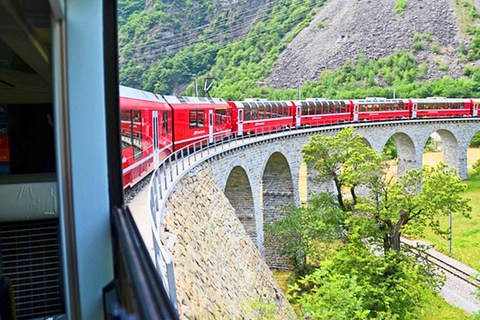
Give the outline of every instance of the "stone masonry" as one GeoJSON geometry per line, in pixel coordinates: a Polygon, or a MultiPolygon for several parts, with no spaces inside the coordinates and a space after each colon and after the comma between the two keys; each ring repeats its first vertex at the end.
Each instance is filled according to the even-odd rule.
{"type": "Polygon", "coordinates": [[[167,212],[165,230],[168,240],[176,244],[170,249],[173,253],[179,312],[182,319],[259,319],[262,315],[262,309],[254,305],[273,305],[276,309],[276,316],[280,319],[294,319],[293,311],[260,253],[247,234],[229,201],[218,186],[212,175],[212,169],[209,164],[205,164],[190,172],[178,183],[167,204],[167,212]]]}

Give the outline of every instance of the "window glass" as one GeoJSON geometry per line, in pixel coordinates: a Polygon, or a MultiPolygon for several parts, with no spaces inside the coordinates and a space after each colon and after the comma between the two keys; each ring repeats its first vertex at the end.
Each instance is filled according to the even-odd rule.
{"type": "Polygon", "coordinates": [[[310,101],[308,101],[308,109],[309,115],[314,115],[315,113],[315,106],[314,102],[310,101]]]}
{"type": "Polygon", "coordinates": [[[252,120],[257,120],[258,118],[258,107],[256,103],[252,103],[250,104],[251,106],[251,110],[252,120]]]}
{"type": "Polygon", "coordinates": [[[218,109],[216,110],[215,111],[215,124],[223,124],[227,123],[227,110],[225,109],[218,109]]]}
{"type": "Polygon", "coordinates": [[[204,127],[205,121],[205,114],[204,110],[197,110],[197,127],[204,127]]]}
{"type": "Polygon", "coordinates": [[[307,103],[302,101],[301,103],[302,107],[302,115],[308,115],[308,107],[307,103]]]}
{"type": "Polygon", "coordinates": [[[162,118],[163,134],[165,135],[169,133],[170,132],[169,125],[169,112],[167,111],[163,111],[162,114],[162,118]]]}
{"type": "Polygon", "coordinates": [[[189,113],[189,122],[191,130],[193,128],[205,127],[204,126],[204,110],[191,110],[189,113]]]}
{"type": "Polygon", "coordinates": [[[264,103],[265,107],[265,114],[267,119],[271,118],[271,104],[267,102],[268,103],[264,103]]]}
{"type": "Polygon", "coordinates": [[[132,123],[133,133],[132,131],[134,154],[134,160],[136,160],[142,157],[142,124],[141,111],[135,110],[132,113],[133,120],[132,123]]]}
{"type": "Polygon", "coordinates": [[[121,132],[122,150],[128,148],[132,146],[132,131],[131,114],[131,110],[121,110],[121,132]]]}
{"type": "Polygon", "coordinates": [[[346,105],[344,101],[341,101],[340,104],[340,113],[345,113],[346,111],[346,105]]]}
{"type": "Polygon", "coordinates": [[[265,108],[263,103],[261,102],[259,102],[257,103],[258,107],[258,119],[264,119],[265,117],[265,108]]]}
{"type": "Polygon", "coordinates": [[[244,116],[244,120],[247,121],[251,120],[251,108],[249,104],[247,103],[243,103],[245,115],[244,116]]]}

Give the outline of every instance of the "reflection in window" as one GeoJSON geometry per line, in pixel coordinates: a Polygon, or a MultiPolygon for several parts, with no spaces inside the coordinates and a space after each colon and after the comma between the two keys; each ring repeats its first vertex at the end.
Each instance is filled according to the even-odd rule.
{"type": "Polygon", "coordinates": [[[227,110],[225,109],[216,109],[215,112],[215,124],[223,124],[227,123],[227,110]]]}
{"type": "Polygon", "coordinates": [[[131,110],[121,110],[121,132],[122,150],[123,150],[132,146],[132,133],[131,114],[131,110]]]}
{"type": "Polygon", "coordinates": [[[190,128],[197,128],[204,127],[204,110],[193,110],[189,112],[189,118],[190,128]]]}

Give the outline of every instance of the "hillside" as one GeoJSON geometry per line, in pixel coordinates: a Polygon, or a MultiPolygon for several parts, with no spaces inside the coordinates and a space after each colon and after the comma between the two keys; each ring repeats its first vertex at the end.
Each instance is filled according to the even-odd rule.
{"type": "Polygon", "coordinates": [[[309,80],[315,80],[323,70],[332,70],[343,66],[348,59],[355,60],[358,54],[363,54],[367,60],[372,59],[376,60],[399,51],[411,49],[414,42],[414,36],[416,32],[425,37],[425,49],[416,54],[420,63],[426,60],[428,67],[424,79],[430,79],[449,75],[455,77],[461,76],[463,72],[463,65],[459,63],[459,47],[461,39],[458,20],[452,0],[427,0],[417,1],[407,0],[403,14],[395,11],[396,0],[377,0],[373,1],[357,0],[335,0],[328,3],[315,17],[308,27],[303,30],[290,44],[280,56],[274,70],[268,77],[266,82],[280,88],[295,87],[309,80]],[[429,50],[432,44],[436,44],[440,46],[442,54],[436,54],[429,50]],[[450,67],[447,71],[439,71],[436,60],[450,67]]]}
{"type": "Polygon", "coordinates": [[[120,79],[122,84],[154,91],[155,90],[164,94],[182,91],[186,82],[190,82],[194,76],[208,71],[213,65],[216,52],[223,43],[228,43],[242,37],[257,21],[258,10],[264,7],[268,0],[121,0],[119,4],[119,45],[120,79]]]}
{"type": "Polygon", "coordinates": [[[372,96],[391,96],[394,91],[401,97],[450,96],[480,96],[480,29],[479,0],[258,0],[254,1],[238,0],[179,0],[122,0],[129,5],[121,7],[120,40],[121,83],[162,94],[194,94],[192,82],[198,76],[201,88],[204,77],[212,77],[217,80],[210,94],[228,99],[242,99],[248,97],[264,97],[274,99],[292,99],[297,96],[296,87],[301,84],[303,96],[353,97],[372,96]],[[140,2],[144,9],[138,9],[140,2]]]}

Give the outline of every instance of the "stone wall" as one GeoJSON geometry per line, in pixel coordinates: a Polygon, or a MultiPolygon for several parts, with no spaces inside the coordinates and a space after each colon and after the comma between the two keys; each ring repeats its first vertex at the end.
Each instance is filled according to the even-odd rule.
{"type": "Polygon", "coordinates": [[[213,176],[211,166],[207,163],[192,171],[179,182],[168,201],[165,231],[175,262],[175,276],[177,284],[177,295],[181,319],[256,319],[262,315],[251,305],[259,302],[276,306],[278,319],[286,319],[293,318],[293,311],[267,265],[262,259],[259,251],[247,234],[234,209],[213,176]]]}

